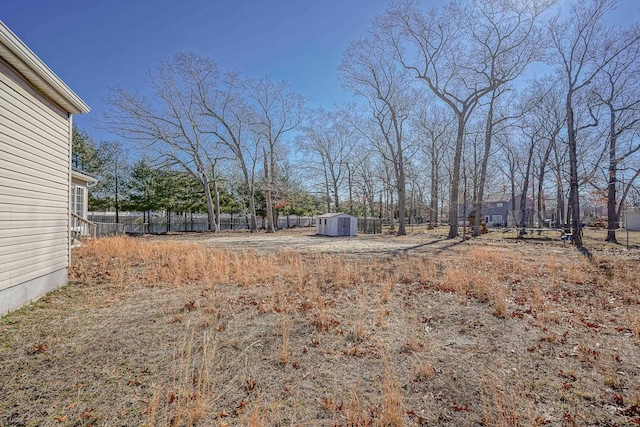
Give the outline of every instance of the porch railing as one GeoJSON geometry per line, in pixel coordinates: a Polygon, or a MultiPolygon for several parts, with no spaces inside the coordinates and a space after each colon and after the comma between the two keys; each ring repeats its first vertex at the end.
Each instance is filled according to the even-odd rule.
{"type": "Polygon", "coordinates": [[[94,223],[72,212],[71,213],[71,236],[77,240],[94,239],[97,235],[97,225],[94,223]]]}

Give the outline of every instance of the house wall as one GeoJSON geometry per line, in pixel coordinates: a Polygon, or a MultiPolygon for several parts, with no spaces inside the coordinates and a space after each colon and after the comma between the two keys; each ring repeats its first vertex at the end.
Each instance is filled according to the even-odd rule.
{"type": "Polygon", "coordinates": [[[0,58],[0,315],[40,296],[50,290],[66,283],[66,274],[70,258],[69,230],[70,154],[71,119],[68,114],[33,88],[18,72],[0,58]]]}
{"type": "Polygon", "coordinates": [[[79,213],[80,216],[84,218],[88,218],[88,184],[86,181],[75,178],[72,178],[70,193],[71,200],[70,201],[70,208],[72,212],[74,211],[75,201],[72,199],[77,198],[77,192],[76,188],[81,188],[82,194],[82,212],[79,213]]]}
{"type": "MultiPolygon", "coordinates": [[[[507,199],[503,200],[497,200],[493,199],[492,201],[485,201],[483,204],[483,216],[485,220],[488,216],[487,226],[492,226],[499,224],[505,226],[509,217],[508,213],[511,209],[512,205],[512,201],[507,199]],[[495,222],[493,217],[498,215],[502,218],[496,218],[495,222]]],[[[471,203],[460,203],[458,209],[459,225],[467,225],[469,214],[475,210],[475,205],[471,203]],[[464,222],[461,220],[464,216],[464,222]]],[[[528,218],[532,219],[534,208],[534,199],[528,198],[526,204],[526,209],[525,214],[528,218]]],[[[521,196],[516,196],[514,201],[517,211],[520,207],[520,200],[521,196]]]]}

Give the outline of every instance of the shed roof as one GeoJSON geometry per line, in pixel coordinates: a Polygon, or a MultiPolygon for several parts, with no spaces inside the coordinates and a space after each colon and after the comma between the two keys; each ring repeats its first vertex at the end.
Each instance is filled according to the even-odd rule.
{"type": "Polygon", "coordinates": [[[1,20],[0,22],[0,56],[26,78],[28,82],[65,110],[66,112],[75,114],[88,113],[90,109],[87,104],[66,85],[55,73],[22,42],[1,20]]]}
{"type": "Polygon", "coordinates": [[[348,214],[344,213],[336,212],[338,213],[328,213],[316,216],[318,217],[316,218],[327,218],[343,216],[342,217],[356,218],[348,214]]]}

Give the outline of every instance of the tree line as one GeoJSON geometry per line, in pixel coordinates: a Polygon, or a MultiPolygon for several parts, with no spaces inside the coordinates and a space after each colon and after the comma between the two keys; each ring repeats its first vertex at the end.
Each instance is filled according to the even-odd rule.
{"type": "MultiPolygon", "coordinates": [[[[160,211],[183,214],[208,212],[203,189],[198,180],[186,171],[164,165],[155,165],[146,155],[133,162],[121,143],[110,141],[95,143],[86,131],[73,127],[73,157],[72,166],[97,178],[97,186],[90,188],[88,204],[90,211],[114,211],[115,219],[119,223],[119,213],[123,211],[142,212],[144,222],[150,221],[152,213],[160,211]]],[[[281,195],[285,198],[274,205],[278,214],[285,215],[313,215],[320,212],[320,201],[296,186],[286,188],[281,195]]],[[[246,212],[242,184],[221,177],[218,181],[218,213],[241,214],[246,212]]],[[[257,197],[257,214],[266,217],[266,205],[264,197],[257,197]]],[[[219,214],[215,224],[220,225],[219,214]]]]}
{"type": "Polygon", "coordinates": [[[182,51],[150,70],[145,91],[118,87],[111,89],[103,126],[144,151],[148,164],[185,173],[200,190],[213,232],[217,229],[225,195],[233,193],[239,206],[247,211],[255,231],[258,198],[262,198],[268,231],[274,231],[278,206],[296,194],[322,203],[324,211],[346,211],[367,216],[387,216],[398,235],[406,234],[406,222],[419,215],[435,222],[448,214],[449,237],[458,236],[459,203],[473,203],[476,212],[473,233],[479,235],[486,194],[502,189],[511,194],[512,210],[526,211],[527,200],[534,199],[540,225],[553,213],[558,223],[572,228],[575,245],[582,247],[581,228],[585,203],[606,203],[608,221],[607,241],[614,241],[623,207],[640,199],[636,181],[640,171],[640,24],[613,24],[612,15],[621,2],[617,0],[586,0],[562,5],[552,0],[470,0],[447,2],[440,7],[425,10],[417,0],[395,3],[373,21],[368,31],[348,46],[337,71],[345,90],[354,95],[354,102],[327,108],[308,108],[308,100],[284,82],[243,76],[239,71],[222,69],[212,58],[182,51]]]}

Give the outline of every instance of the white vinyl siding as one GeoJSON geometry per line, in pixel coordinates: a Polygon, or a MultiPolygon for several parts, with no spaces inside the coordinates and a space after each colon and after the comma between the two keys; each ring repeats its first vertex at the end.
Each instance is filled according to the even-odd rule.
{"type": "Polygon", "coordinates": [[[68,267],[69,259],[69,197],[70,121],[67,114],[49,100],[40,95],[5,64],[0,63],[0,291],[68,267]]]}

